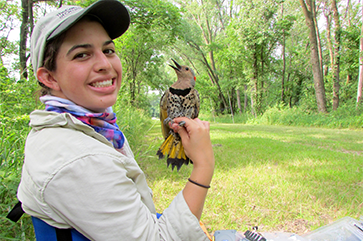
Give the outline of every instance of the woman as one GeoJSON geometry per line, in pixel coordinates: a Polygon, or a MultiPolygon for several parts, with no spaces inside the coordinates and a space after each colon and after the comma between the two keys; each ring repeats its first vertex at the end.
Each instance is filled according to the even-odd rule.
{"type": "Polygon", "coordinates": [[[194,163],[189,181],[159,218],[157,218],[151,192],[147,185],[145,176],[135,160],[126,138],[115,123],[116,119],[111,107],[115,103],[122,80],[122,70],[121,63],[115,52],[115,46],[112,40],[123,34],[128,28],[130,21],[126,8],[117,0],[102,0],[84,9],[73,6],[66,6],[46,16],[38,21],[31,38],[31,50],[32,64],[43,93],[41,100],[46,106],[45,110],[36,110],[30,114],[30,125],[32,129],[27,138],[25,149],[25,158],[21,181],[18,191],[18,197],[25,212],[32,216],[35,223],[42,222],[58,229],[72,229],[91,240],[208,240],[199,223],[204,203],[214,170],[214,158],[209,133],[209,123],[198,119],[192,120],[183,117],[174,119],[172,129],[180,134],[187,155],[194,163]],[[182,121],[186,121],[184,128],[177,125],[182,121]]]}

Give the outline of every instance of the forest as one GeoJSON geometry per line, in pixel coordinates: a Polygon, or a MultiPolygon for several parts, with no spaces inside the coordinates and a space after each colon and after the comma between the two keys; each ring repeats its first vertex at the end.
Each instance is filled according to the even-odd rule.
{"type": "MultiPolygon", "coordinates": [[[[255,117],[263,115],[269,108],[278,106],[292,108],[298,108],[306,112],[331,113],[338,109],[359,105],[361,95],[362,83],[359,70],[362,14],[360,2],[351,0],[338,1],[328,0],[278,0],[241,0],[237,1],[227,0],[169,1],[146,0],[138,1],[124,0],[131,14],[132,25],[127,33],[117,40],[117,49],[123,64],[123,85],[121,93],[123,100],[134,107],[143,109],[153,116],[158,116],[158,99],[163,91],[175,81],[175,75],[168,65],[172,57],[182,64],[195,68],[197,75],[197,88],[200,93],[203,111],[217,115],[248,113],[255,117]]],[[[23,0],[20,5],[17,1],[1,1],[1,40],[0,59],[5,77],[14,82],[34,81],[29,60],[29,39],[33,26],[37,19],[51,9],[66,4],[76,4],[87,6],[93,1],[37,1],[23,0]],[[19,29],[19,41],[11,41],[9,36],[13,35],[14,29],[19,29]],[[11,55],[11,63],[4,67],[4,62],[11,55]]]]}
{"type": "MultiPolygon", "coordinates": [[[[151,117],[159,118],[159,101],[162,94],[177,78],[170,65],[173,58],[179,63],[193,68],[196,74],[196,86],[201,98],[200,118],[209,121],[257,124],[274,124],[337,128],[351,128],[361,130],[363,123],[362,90],[363,82],[363,36],[363,2],[355,0],[174,0],[122,0],[132,16],[129,30],[114,42],[123,67],[123,80],[118,100],[114,108],[119,115],[119,124],[128,135],[137,159],[140,144],[135,138],[150,127],[151,117]]],[[[38,86],[30,61],[30,36],[36,20],[48,12],[67,4],[89,6],[95,0],[0,0],[0,158],[0,206],[2,214],[6,213],[16,201],[16,191],[20,176],[25,138],[28,132],[29,113],[35,109],[43,107],[37,97],[38,86]]],[[[0,239],[11,236],[19,229],[23,230],[16,237],[20,240],[22,235],[26,236],[30,223],[25,221],[19,228],[1,218],[0,226],[6,225],[8,233],[1,231],[0,239]]]]}

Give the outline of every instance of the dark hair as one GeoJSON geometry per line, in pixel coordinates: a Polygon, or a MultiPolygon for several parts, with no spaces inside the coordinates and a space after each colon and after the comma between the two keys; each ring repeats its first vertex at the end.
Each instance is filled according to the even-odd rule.
{"type": "MultiPolygon", "coordinates": [[[[46,43],[44,54],[44,58],[42,67],[46,68],[50,71],[55,71],[57,67],[56,64],[56,59],[60,48],[63,42],[65,37],[65,33],[62,33],[62,34],[46,43]]],[[[49,94],[51,89],[39,81],[38,82],[41,87],[40,91],[39,92],[40,96],[43,96],[49,94]]]]}

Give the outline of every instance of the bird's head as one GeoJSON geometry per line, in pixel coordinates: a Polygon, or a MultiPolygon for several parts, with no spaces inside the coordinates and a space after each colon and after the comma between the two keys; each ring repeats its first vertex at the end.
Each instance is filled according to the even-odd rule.
{"type": "Polygon", "coordinates": [[[171,65],[170,65],[175,71],[178,77],[178,81],[187,82],[189,82],[193,88],[195,86],[196,78],[193,69],[187,66],[182,66],[177,63],[174,59],[171,60],[174,62],[175,66],[171,65]]]}

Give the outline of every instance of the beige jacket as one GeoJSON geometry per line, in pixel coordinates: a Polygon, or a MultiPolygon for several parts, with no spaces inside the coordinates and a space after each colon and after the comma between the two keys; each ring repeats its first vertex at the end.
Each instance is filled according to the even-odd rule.
{"type": "Polygon", "coordinates": [[[91,240],[109,241],[116,240],[209,240],[200,227],[196,217],[192,214],[187,205],[181,191],[163,213],[160,219],[157,219],[151,192],[147,184],[145,176],[135,160],[129,145],[126,140],[123,151],[124,155],[114,149],[111,143],[104,137],[69,114],[61,114],[37,110],[30,115],[32,129],[27,139],[25,147],[25,158],[21,182],[18,189],[18,197],[25,212],[32,216],[38,217],[51,225],[60,228],[74,228],[91,240]]]}

